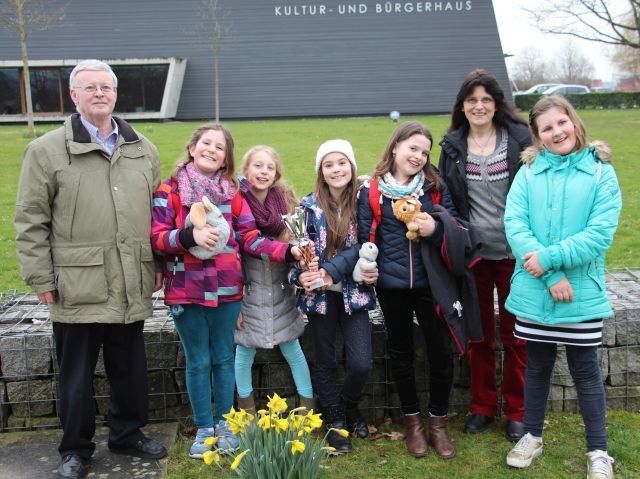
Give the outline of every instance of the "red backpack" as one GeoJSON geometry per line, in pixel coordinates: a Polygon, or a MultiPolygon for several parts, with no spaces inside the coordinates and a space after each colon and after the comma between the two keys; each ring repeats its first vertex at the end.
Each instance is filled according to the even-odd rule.
{"type": "MultiPolygon", "coordinates": [[[[373,213],[373,218],[369,234],[369,241],[375,244],[375,238],[376,230],[382,219],[380,199],[381,197],[381,193],[378,186],[379,178],[375,178],[370,181],[369,192],[369,201],[371,209],[373,213]]],[[[442,196],[440,191],[434,188],[429,191],[433,205],[441,204],[440,203],[442,196]]]]}

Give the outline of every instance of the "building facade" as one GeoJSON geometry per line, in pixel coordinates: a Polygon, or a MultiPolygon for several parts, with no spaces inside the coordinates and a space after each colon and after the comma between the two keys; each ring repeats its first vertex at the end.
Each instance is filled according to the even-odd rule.
{"type": "MultiPolygon", "coordinates": [[[[219,60],[220,117],[225,119],[389,114],[393,109],[404,113],[449,113],[462,78],[472,69],[480,67],[493,71],[506,92],[511,91],[491,0],[434,1],[246,0],[217,0],[221,30],[219,60]]],[[[113,64],[120,81],[117,111],[131,118],[175,118],[180,120],[213,118],[215,109],[214,55],[211,38],[211,26],[201,0],[70,0],[63,20],[45,31],[32,32],[27,41],[32,68],[33,107],[39,119],[56,120],[74,109],[68,98],[68,74],[78,59],[99,58],[113,64]]],[[[0,29],[0,120],[20,121],[26,111],[21,76],[20,46],[16,35],[0,29]]],[[[51,9],[61,4],[61,0],[50,0],[51,9]]]]}

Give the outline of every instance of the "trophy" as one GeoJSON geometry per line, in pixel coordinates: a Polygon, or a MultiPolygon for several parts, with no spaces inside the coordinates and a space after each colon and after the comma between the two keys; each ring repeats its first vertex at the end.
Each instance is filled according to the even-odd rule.
{"type": "MultiPolygon", "coordinates": [[[[305,264],[305,268],[310,271],[317,272],[317,265],[312,268],[310,266],[313,259],[312,248],[312,242],[305,237],[307,229],[305,215],[303,209],[300,207],[296,207],[293,214],[286,215],[282,215],[282,219],[287,229],[293,237],[296,245],[300,248],[305,264]]],[[[311,289],[316,289],[325,285],[320,277],[312,284],[311,289]]]]}

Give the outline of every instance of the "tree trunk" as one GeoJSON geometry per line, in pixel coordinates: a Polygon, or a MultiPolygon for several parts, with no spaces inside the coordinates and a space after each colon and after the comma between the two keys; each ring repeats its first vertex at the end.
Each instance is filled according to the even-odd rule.
{"type": "Polygon", "coordinates": [[[23,67],[23,79],[25,94],[25,100],[27,111],[27,125],[29,133],[32,138],[35,138],[35,133],[32,101],[30,81],[30,75],[28,59],[26,39],[27,35],[24,20],[24,0],[15,0],[17,15],[23,67]]]}

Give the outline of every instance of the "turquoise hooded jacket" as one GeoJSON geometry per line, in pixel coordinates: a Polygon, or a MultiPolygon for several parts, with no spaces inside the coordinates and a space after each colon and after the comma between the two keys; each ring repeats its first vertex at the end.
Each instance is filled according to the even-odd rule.
{"type": "Polygon", "coordinates": [[[616,230],[622,205],[621,193],[614,169],[608,162],[607,146],[601,143],[562,157],[532,146],[523,153],[524,167],[517,173],[507,198],[505,217],[505,228],[508,241],[516,258],[516,264],[506,305],[507,310],[518,316],[546,324],[571,323],[612,316],[604,279],[604,256],[611,244],[616,230]],[[574,302],[554,302],[548,289],[565,277],[569,280],[574,292],[574,302]],[[546,272],[539,278],[534,277],[523,268],[522,256],[530,252],[536,252],[540,263],[546,272]]]}

